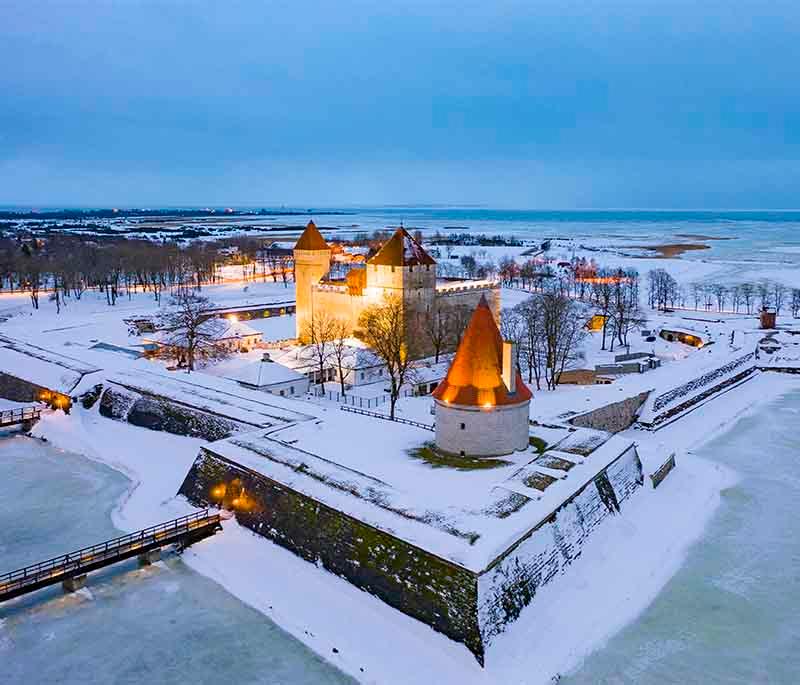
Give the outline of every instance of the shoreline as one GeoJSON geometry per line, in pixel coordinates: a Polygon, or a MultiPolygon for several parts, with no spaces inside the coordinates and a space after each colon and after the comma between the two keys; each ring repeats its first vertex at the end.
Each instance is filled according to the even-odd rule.
{"type": "Polygon", "coordinates": [[[683,254],[694,251],[699,251],[711,249],[711,246],[705,244],[691,243],[668,243],[656,245],[628,245],[625,249],[635,249],[648,250],[657,254],[638,256],[636,258],[675,259],[679,259],[683,254]]]}
{"type": "MultiPolygon", "coordinates": [[[[588,545],[586,556],[596,562],[580,561],[535,601],[535,611],[528,610],[488,649],[486,669],[481,669],[466,649],[337,577],[324,572],[273,543],[252,534],[232,520],[224,524],[224,534],[191,547],[182,555],[186,564],[265,616],[340,670],[364,682],[406,683],[434,670],[442,683],[488,683],[516,677],[508,668],[552,668],[554,672],[542,675],[542,683],[557,673],[570,673],[614,634],[637,619],[685,562],[688,551],[701,538],[719,503],[719,493],[736,481],[736,474],[723,463],[689,455],[679,459],[679,467],[657,492],[663,497],[636,498],[628,515],[613,521],[588,545]],[[616,596],[615,585],[597,587],[597,570],[605,568],[607,579],[613,565],[603,547],[646,542],[653,532],[641,522],[646,521],[656,527],[676,504],[678,513],[691,512],[680,531],[668,529],[666,552],[653,549],[650,563],[633,565],[633,569],[617,568],[614,573],[629,572],[636,576],[637,595],[616,596]],[[616,615],[612,624],[602,612],[584,626],[581,640],[563,644],[557,639],[569,625],[559,626],[554,607],[577,602],[587,590],[615,602],[616,615]],[[559,629],[547,632],[554,644],[531,645],[531,637],[543,639],[538,628],[544,618],[559,629]],[[388,630],[395,637],[391,645],[371,641],[388,630]],[[556,588],[565,584],[569,587],[570,602],[556,588]],[[408,655],[415,654],[414,666],[408,664],[408,655]]],[[[100,417],[95,410],[76,410],[69,416],[47,416],[34,430],[35,437],[46,437],[51,445],[113,468],[130,480],[130,485],[112,512],[112,524],[122,530],[132,530],[193,508],[175,494],[202,441],[150,431],[100,417]],[[116,455],[100,454],[94,444],[117,444],[116,455]],[[155,464],[141,454],[170,454],[166,463],[155,464]],[[96,439],[105,432],[114,433],[115,442],[96,439]],[[126,441],[123,434],[132,430],[139,440],[126,441]],[[152,449],[141,449],[141,437],[152,444],[152,449]]],[[[737,425],[739,419],[800,388],[799,379],[763,374],[751,382],[763,386],[755,405],[750,402],[751,393],[738,393],[716,407],[710,402],[711,429],[708,412],[686,416],[671,427],[643,436],[640,430],[630,437],[640,443],[668,442],[680,450],[696,450],[737,425]]]]}

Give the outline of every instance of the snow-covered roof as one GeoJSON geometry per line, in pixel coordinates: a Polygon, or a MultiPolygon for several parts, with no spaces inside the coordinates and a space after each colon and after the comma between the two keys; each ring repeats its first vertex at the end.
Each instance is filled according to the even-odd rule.
{"type": "Polygon", "coordinates": [[[492,406],[516,404],[529,401],[532,394],[517,371],[515,392],[511,393],[504,383],[502,367],[503,359],[502,339],[497,324],[485,298],[483,295],[473,314],[460,342],[454,359],[445,379],[436,389],[433,396],[444,403],[466,406],[492,406]]]}
{"type": "Polygon", "coordinates": [[[375,265],[399,266],[434,265],[435,261],[413,237],[403,228],[399,228],[374,256],[368,260],[368,264],[375,265]]]}
{"type": "Polygon", "coordinates": [[[330,250],[329,246],[317,228],[312,219],[307,225],[294,247],[297,250],[330,250]]]}
{"type": "MultiPolygon", "coordinates": [[[[262,333],[243,322],[233,319],[223,318],[221,319],[209,319],[203,324],[208,334],[218,341],[236,340],[253,336],[261,337],[262,333]]],[[[181,345],[185,340],[185,336],[182,331],[160,330],[142,337],[144,340],[169,345],[181,345]]]]}
{"type": "Polygon", "coordinates": [[[134,362],[129,369],[121,370],[108,377],[108,383],[115,384],[134,391],[168,398],[176,404],[198,409],[256,427],[274,426],[297,421],[306,421],[316,416],[318,411],[314,405],[280,397],[245,388],[233,381],[198,372],[190,373],[154,370],[147,362],[134,362]]]}
{"type": "Polygon", "coordinates": [[[99,368],[81,360],[19,340],[0,336],[0,372],[2,372],[59,393],[70,394],[84,376],[97,372],[99,368]]]}
{"type": "MultiPolygon", "coordinates": [[[[286,349],[275,350],[270,353],[273,360],[291,369],[306,371],[316,368],[319,364],[314,345],[294,346],[286,349]]],[[[346,342],[347,346],[343,360],[343,366],[348,369],[359,369],[372,368],[385,365],[383,360],[375,354],[372,350],[356,339],[351,339],[346,342]]],[[[329,367],[334,366],[334,359],[330,356],[325,365],[329,367]]],[[[329,354],[333,351],[329,349],[329,354]]]]}
{"type": "Polygon", "coordinates": [[[305,380],[304,375],[282,364],[272,361],[255,361],[226,373],[224,377],[245,385],[260,388],[287,382],[305,380]]]}

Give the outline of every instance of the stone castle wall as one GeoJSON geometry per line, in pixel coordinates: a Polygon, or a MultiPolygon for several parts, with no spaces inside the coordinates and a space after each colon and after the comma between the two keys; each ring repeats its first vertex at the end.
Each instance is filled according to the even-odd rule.
{"type": "Polygon", "coordinates": [[[197,437],[212,441],[227,438],[235,432],[243,430],[253,430],[254,426],[237,422],[177,404],[171,399],[132,391],[121,387],[107,387],[103,392],[100,399],[99,413],[104,417],[127,422],[140,427],[186,436],[197,437]]]}
{"type": "Polygon", "coordinates": [[[38,400],[42,395],[42,393],[49,393],[47,389],[15,376],[5,373],[0,372],[0,397],[17,402],[30,402],[38,400]]]}
{"type": "Polygon", "coordinates": [[[203,448],[178,492],[197,506],[226,504],[212,494],[221,484],[225,484],[225,498],[244,497],[236,506],[236,520],[256,533],[274,541],[302,558],[346,579],[354,585],[375,595],[391,606],[427,624],[455,641],[464,643],[483,664],[483,647],[477,621],[477,582],[475,574],[317,501],[295,490],[213,453],[213,448],[203,448]]]}
{"type": "Polygon", "coordinates": [[[491,565],[480,575],[478,583],[478,611],[484,648],[512,622],[516,619],[544,585],[560,574],[579,556],[588,537],[604,519],[619,512],[622,504],[644,483],[641,463],[633,445],[530,533],[491,565]]]}
{"type": "Polygon", "coordinates": [[[615,403],[610,404],[572,418],[569,422],[573,425],[580,427],[596,429],[613,433],[617,433],[628,428],[635,422],[637,414],[649,395],[649,390],[637,395],[615,403]]]}

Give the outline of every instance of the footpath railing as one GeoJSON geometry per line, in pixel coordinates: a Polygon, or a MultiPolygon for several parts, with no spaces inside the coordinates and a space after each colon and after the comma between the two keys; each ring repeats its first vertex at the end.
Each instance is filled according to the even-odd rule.
{"type": "Polygon", "coordinates": [[[343,406],[339,408],[343,411],[349,412],[395,422],[413,426],[434,432],[435,426],[412,420],[397,417],[392,418],[388,415],[347,406],[343,406]]]}
{"type": "MultiPolygon", "coordinates": [[[[323,391],[318,388],[315,391],[316,396],[350,406],[369,409],[375,407],[381,406],[388,402],[390,397],[387,393],[372,397],[364,397],[357,395],[351,395],[343,394],[338,391],[323,391]]],[[[413,394],[411,390],[405,389],[401,392],[400,397],[407,397],[413,394]]]]}
{"type": "Polygon", "coordinates": [[[5,410],[0,413],[0,427],[12,425],[40,419],[41,415],[41,409],[34,407],[26,407],[12,410],[5,410]]]}
{"type": "Polygon", "coordinates": [[[213,534],[220,526],[220,514],[207,509],[187,515],[65,554],[0,575],[0,602],[112,564],[156,548],[213,534]]]}

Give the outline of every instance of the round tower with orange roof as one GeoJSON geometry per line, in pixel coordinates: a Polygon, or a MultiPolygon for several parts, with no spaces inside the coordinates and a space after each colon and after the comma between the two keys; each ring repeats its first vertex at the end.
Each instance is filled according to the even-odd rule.
{"type": "Polygon", "coordinates": [[[436,416],[436,445],[442,452],[464,456],[496,456],[526,449],[529,443],[529,409],[532,393],[524,383],[517,367],[515,345],[502,339],[498,326],[486,300],[483,296],[474,312],[462,338],[446,378],[433,393],[436,416]]]}

